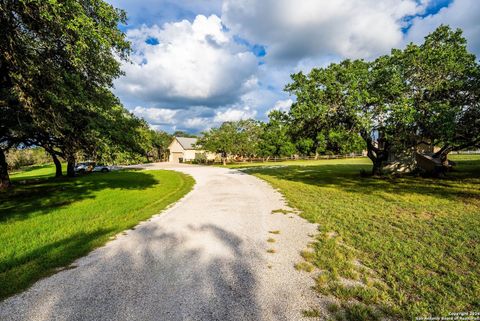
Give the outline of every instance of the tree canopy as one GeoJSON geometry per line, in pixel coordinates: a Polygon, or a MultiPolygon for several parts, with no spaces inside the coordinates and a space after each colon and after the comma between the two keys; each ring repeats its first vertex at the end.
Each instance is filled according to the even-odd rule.
{"type": "Polygon", "coordinates": [[[258,151],[259,136],[262,129],[259,122],[251,119],[250,119],[231,122],[224,122],[220,127],[211,129],[203,133],[202,137],[200,137],[197,143],[198,146],[208,151],[220,154],[225,165],[228,156],[239,156],[244,157],[257,155],[258,151]]]}
{"type": "Polygon", "coordinates": [[[58,155],[68,161],[68,174],[72,175],[76,156],[80,151],[93,155],[107,145],[138,151],[138,145],[133,137],[136,128],[146,127],[146,124],[124,110],[117,98],[111,92],[112,80],[121,75],[120,60],[128,57],[130,47],[118,25],[125,22],[126,17],[124,12],[101,0],[71,1],[1,0],[0,5],[0,95],[0,188],[10,185],[3,155],[7,149],[20,144],[43,146],[55,159],[58,155]]]}
{"type": "Polygon", "coordinates": [[[297,151],[293,142],[290,136],[289,130],[290,128],[288,115],[280,111],[273,110],[269,115],[269,121],[262,124],[263,129],[259,135],[258,152],[259,155],[265,157],[277,157],[290,156],[294,155],[297,151]]]}
{"type": "Polygon", "coordinates": [[[362,138],[373,163],[373,171],[376,175],[395,157],[404,165],[415,167],[415,153],[420,152],[421,146],[440,147],[438,151],[430,156],[444,161],[449,151],[480,146],[479,133],[479,105],[478,100],[480,75],[479,66],[474,55],[468,52],[465,41],[460,30],[452,30],[447,26],[442,26],[426,37],[423,45],[410,44],[403,50],[393,49],[390,55],[382,56],[371,62],[346,60],[332,64],[325,68],[314,68],[307,76],[302,72],[292,75],[292,81],[285,89],[298,98],[289,112],[298,139],[311,141],[314,149],[321,147],[323,143],[331,144],[338,140],[351,146],[359,145],[358,138],[362,138]]]}

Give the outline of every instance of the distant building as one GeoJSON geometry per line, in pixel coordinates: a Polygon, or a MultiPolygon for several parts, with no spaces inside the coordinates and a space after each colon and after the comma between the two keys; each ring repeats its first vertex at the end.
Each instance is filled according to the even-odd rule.
{"type": "Polygon", "coordinates": [[[197,138],[183,137],[175,137],[171,143],[168,148],[170,153],[169,154],[169,162],[175,163],[188,162],[195,161],[193,160],[202,161],[208,160],[210,161],[215,160],[217,154],[207,152],[201,149],[198,149],[195,145],[197,141],[197,138]]]}

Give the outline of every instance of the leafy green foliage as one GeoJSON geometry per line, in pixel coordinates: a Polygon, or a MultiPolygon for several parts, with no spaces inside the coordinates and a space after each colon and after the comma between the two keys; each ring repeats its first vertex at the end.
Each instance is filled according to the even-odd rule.
{"type": "MultiPolygon", "coordinates": [[[[5,0],[0,3],[0,31],[3,36],[0,40],[0,115],[0,154],[18,144],[42,146],[52,155],[60,156],[68,161],[69,174],[73,175],[73,165],[78,152],[95,155],[99,141],[129,149],[137,149],[131,145],[132,141],[118,135],[119,128],[124,128],[126,122],[140,126],[140,122],[132,121],[132,116],[125,112],[110,90],[113,80],[121,74],[120,61],[116,58],[126,59],[130,49],[123,32],[118,29],[118,25],[125,22],[125,13],[100,0],[58,2],[54,1],[17,0],[5,0]]],[[[4,163],[0,161],[0,169],[4,167],[4,163]]]]}
{"type": "Polygon", "coordinates": [[[365,146],[372,161],[374,174],[379,173],[386,163],[402,155],[414,162],[414,153],[425,145],[441,147],[440,151],[432,155],[444,161],[449,151],[480,146],[480,106],[479,102],[480,84],[480,67],[474,55],[468,52],[460,30],[453,31],[448,26],[441,26],[426,38],[422,45],[409,44],[404,50],[393,50],[390,55],[380,57],[372,62],[346,60],[332,64],[325,68],[313,68],[307,76],[302,72],[292,75],[292,81],[285,89],[298,98],[288,113],[292,123],[292,133],[301,152],[315,153],[329,151],[342,152],[359,150],[365,146]]]}
{"type": "Polygon", "coordinates": [[[441,147],[447,152],[473,146],[480,147],[480,108],[479,101],[480,68],[474,55],[468,52],[466,40],[462,36],[461,30],[452,30],[446,26],[440,26],[437,30],[426,37],[424,43],[420,45],[409,44],[404,51],[393,50],[390,63],[396,65],[403,82],[402,91],[404,96],[411,101],[407,109],[403,110],[399,117],[408,117],[413,120],[409,129],[418,134],[412,143],[417,145],[420,140],[425,140],[441,147]]]}
{"type": "Polygon", "coordinates": [[[246,157],[257,155],[259,149],[258,144],[262,129],[259,122],[251,119],[232,122],[224,122],[220,127],[212,129],[203,133],[203,136],[198,140],[197,145],[208,151],[221,154],[224,164],[226,161],[227,157],[235,156],[246,157]]]}
{"type": "Polygon", "coordinates": [[[290,156],[296,153],[296,149],[289,134],[289,120],[285,114],[279,111],[272,111],[269,115],[269,121],[263,124],[263,130],[258,138],[259,139],[258,150],[259,155],[266,157],[272,156],[275,157],[290,156]]]}
{"type": "Polygon", "coordinates": [[[185,131],[178,130],[176,131],[171,135],[174,137],[185,137],[194,138],[198,137],[196,135],[185,132],[185,131]]]}
{"type": "Polygon", "coordinates": [[[7,162],[9,170],[17,170],[23,167],[27,166],[45,164],[49,163],[52,161],[43,148],[35,147],[37,148],[12,149],[6,154],[7,162]]]}

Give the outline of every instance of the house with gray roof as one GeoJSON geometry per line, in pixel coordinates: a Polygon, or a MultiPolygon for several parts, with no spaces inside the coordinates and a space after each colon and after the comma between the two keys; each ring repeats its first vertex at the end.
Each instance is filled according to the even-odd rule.
{"type": "Polygon", "coordinates": [[[171,143],[168,148],[170,153],[169,156],[169,162],[175,163],[188,162],[201,159],[204,160],[214,160],[216,156],[215,154],[209,153],[195,146],[198,138],[182,137],[175,137],[171,143]]]}

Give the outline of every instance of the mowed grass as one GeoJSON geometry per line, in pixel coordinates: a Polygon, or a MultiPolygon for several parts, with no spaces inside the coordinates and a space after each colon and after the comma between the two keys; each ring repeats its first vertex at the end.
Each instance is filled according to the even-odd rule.
{"type": "Polygon", "coordinates": [[[122,231],[130,228],[158,213],[168,205],[178,200],[193,188],[194,181],[190,176],[171,171],[120,171],[108,173],[95,173],[73,179],[53,179],[54,169],[52,165],[47,165],[12,174],[12,178],[15,188],[11,191],[0,194],[0,299],[4,298],[26,288],[35,281],[54,272],[59,268],[67,266],[75,260],[107,242],[111,237],[122,231]]]}
{"type": "MultiPolygon", "coordinates": [[[[46,178],[52,178],[55,174],[55,168],[53,164],[48,164],[44,165],[36,165],[25,167],[19,170],[9,174],[13,183],[17,183],[23,180],[38,180],[46,178]]],[[[66,164],[63,164],[63,172],[66,176],[66,164]]]]}
{"type": "Polygon", "coordinates": [[[320,232],[313,247],[301,253],[306,260],[317,268],[316,289],[324,295],[337,297],[340,303],[329,315],[336,320],[376,320],[388,315],[395,320],[411,320],[417,317],[436,316],[448,316],[450,312],[480,311],[480,155],[456,155],[451,157],[458,165],[455,171],[440,179],[415,177],[391,178],[367,178],[359,176],[361,170],[369,171],[371,165],[367,159],[318,161],[277,167],[256,167],[244,170],[265,180],[282,192],[292,206],[302,211],[302,216],[320,225],[320,232]]]}
{"type": "Polygon", "coordinates": [[[250,162],[249,161],[225,165],[216,165],[222,167],[235,168],[239,169],[243,168],[262,167],[271,167],[294,166],[310,166],[330,164],[370,164],[369,158],[364,157],[358,157],[354,158],[347,158],[329,159],[307,160],[290,160],[280,161],[250,162]]]}

